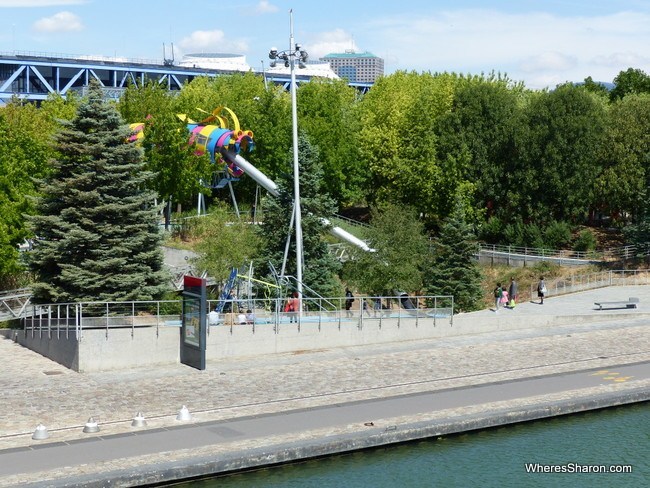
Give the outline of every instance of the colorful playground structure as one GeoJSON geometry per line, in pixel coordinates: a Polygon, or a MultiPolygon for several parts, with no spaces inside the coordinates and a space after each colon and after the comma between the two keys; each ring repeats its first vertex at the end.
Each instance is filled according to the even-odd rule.
{"type": "MultiPolygon", "coordinates": [[[[187,123],[190,144],[195,142],[198,154],[208,153],[212,163],[222,171],[223,176],[214,187],[219,188],[229,185],[233,196],[231,183],[237,180],[246,173],[260,186],[265,189],[274,197],[278,197],[278,189],[277,184],[244,158],[241,153],[252,152],[255,146],[253,139],[253,132],[249,130],[242,130],[238,118],[231,109],[222,106],[214,109],[206,118],[199,122],[195,122],[184,114],[179,114],[179,118],[187,123]]],[[[332,225],[328,219],[320,218],[334,236],[355,246],[365,251],[373,251],[365,242],[352,234],[337,226],[332,225]]],[[[137,141],[143,138],[144,123],[134,123],[129,125],[133,131],[130,141],[137,141]]]]}

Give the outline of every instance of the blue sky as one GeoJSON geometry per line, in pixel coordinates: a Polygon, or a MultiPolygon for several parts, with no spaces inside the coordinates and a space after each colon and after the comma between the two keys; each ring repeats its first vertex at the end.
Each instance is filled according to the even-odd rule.
{"type": "Polygon", "coordinates": [[[588,76],[601,81],[610,81],[622,70],[632,67],[650,72],[650,0],[410,0],[406,2],[343,0],[314,1],[250,0],[230,1],[204,0],[0,0],[0,52],[36,52],[162,60],[164,44],[174,43],[177,61],[183,53],[224,52],[244,54],[249,65],[261,70],[262,59],[267,66],[269,47],[289,48],[289,10],[293,8],[295,38],[315,59],[328,53],[352,49],[371,52],[385,59],[387,74],[396,70],[443,71],[478,74],[494,71],[508,74],[512,79],[524,81],[529,88],[551,87],[566,81],[580,81],[588,76]]]}

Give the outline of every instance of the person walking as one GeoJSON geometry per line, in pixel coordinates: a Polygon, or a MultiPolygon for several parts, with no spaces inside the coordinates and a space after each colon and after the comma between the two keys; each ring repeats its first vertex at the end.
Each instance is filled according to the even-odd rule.
{"type": "Polygon", "coordinates": [[[539,281],[537,287],[538,298],[540,298],[540,304],[544,304],[544,298],[547,294],[547,288],[543,276],[541,276],[539,281]]]}
{"type": "Polygon", "coordinates": [[[349,319],[353,314],[351,310],[352,305],[354,301],[354,298],[352,292],[347,288],[346,287],[345,294],[346,299],[345,301],[345,305],[346,315],[349,319]]]}
{"type": "Polygon", "coordinates": [[[374,297],[374,303],[373,307],[374,315],[375,318],[381,315],[382,307],[381,298],[379,297],[374,297]]]}
{"type": "Polygon", "coordinates": [[[494,290],[494,294],[495,312],[498,312],[501,299],[502,299],[503,294],[503,290],[501,286],[501,283],[497,283],[497,284],[494,290]]]}
{"type": "Polygon", "coordinates": [[[511,279],[508,292],[510,301],[509,306],[510,309],[514,309],[516,305],[518,290],[517,284],[514,277],[511,277],[511,279]]]}

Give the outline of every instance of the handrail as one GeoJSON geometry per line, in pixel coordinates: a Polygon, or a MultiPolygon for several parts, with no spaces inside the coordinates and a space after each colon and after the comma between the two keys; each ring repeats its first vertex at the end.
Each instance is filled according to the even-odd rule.
{"type": "Polygon", "coordinates": [[[617,248],[613,248],[595,251],[577,251],[562,249],[556,249],[536,248],[507,245],[478,243],[478,252],[494,252],[539,257],[578,259],[589,260],[612,260],[629,259],[633,257],[650,255],[650,242],[644,246],[628,245],[617,248]]]}
{"type": "Polygon", "coordinates": [[[339,214],[334,214],[332,218],[332,220],[340,220],[345,222],[353,226],[364,227],[369,228],[369,224],[346,217],[339,214]]]}
{"type": "MultiPolygon", "coordinates": [[[[318,310],[308,310],[307,301],[302,313],[284,312],[285,298],[265,298],[240,301],[233,299],[227,312],[217,313],[218,319],[214,319],[214,310],[217,300],[208,300],[206,313],[212,309],[207,322],[212,326],[231,326],[241,323],[248,323],[254,326],[272,325],[277,334],[281,327],[292,324],[311,323],[326,324],[352,322],[362,329],[364,321],[378,321],[381,328],[381,322],[390,319],[419,321],[435,325],[437,319],[448,319],[453,325],[454,300],[452,296],[355,296],[355,307],[346,307],[347,297],[321,297],[318,310]],[[240,322],[240,317],[244,318],[245,322],[240,322]],[[249,315],[254,316],[251,323],[249,315]]],[[[32,315],[23,321],[25,333],[47,335],[51,337],[54,332],[59,337],[62,333],[67,337],[73,333],[78,340],[82,339],[85,331],[92,329],[103,330],[108,338],[112,330],[129,330],[133,336],[136,328],[151,327],[179,327],[182,320],[182,300],[167,301],[86,302],[39,305],[32,305],[32,315]]]]}
{"type": "MultiPolygon", "coordinates": [[[[545,280],[546,285],[548,292],[548,296],[556,296],[610,286],[625,286],[650,285],[650,271],[646,270],[611,270],[578,275],[572,275],[567,278],[545,280]]],[[[530,292],[530,298],[534,300],[537,296],[537,283],[531,283],[530,292]]]]}

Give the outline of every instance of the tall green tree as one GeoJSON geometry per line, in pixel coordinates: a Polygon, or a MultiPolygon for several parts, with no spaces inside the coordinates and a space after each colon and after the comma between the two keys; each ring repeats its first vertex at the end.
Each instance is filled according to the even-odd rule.
{"type": "Polygon", "coordinates": [[[43,180],[41,197],[38,202],[39,215],[30,218],[38,242],[31,254],[30,265],[37,278],[32,288],[35,302],[147,300],[159,298],[167,288],[166,275],[162,268],[162,256],[156,211],[153,205],[155,194],[146,188],[152,173],[145,172],[141,149],[126,141],[131,131],[113,106],[104,102],[102,90],[96,82],[89,86],[88,98],[81,103],[74,119],[64,125],[56,140],[57,157],[52,163],[52,172],[43,180]]]}
{"type": "Polygon", "coordinates": [[[297,92],[299,126],[309,137],[313,144],[318,146],[320,159],[324,173],[324,183],[326,190],[339,205],[346,206],[363,200],[363,191],[369,174],[362,164],[359,149],[357,116],[355,106],[357,94],[355,89],[349,86],[345,80],[313,80],[300,86],[297,92]]]}
{"type": "Polygon", "coordinates": [[[182,205],[191,205],[200,192],[209,193],[205,184],[209,182],[213,168],[210,164],[209,156],[196,154],[195,146],[189,143],[189,134],[187,130],[187,123],[179,118],[179,110],[177,101],[162,85],[152,83],[142,87],[129,86],[118,104],[121,115],[130,123],[142,122],[144,125],[142,145],[145,151],[146,168],[154,173],[154,177],[150,182],[150,186],[168,205],[165,214],[166,229],[171,217],[172,201],[182,205]]]}
{"type": "Polygon", "coordinates": [[[596,209],[620,221],[633,221],[643,215],[650,185],[650,113],[650,93],[640,95],[629,95],[612,103],[608,113],[604,144],[601,152],[603,169],[596,182],[596,209]]]}
{"type": "MultiPolygon", "coordinates": [[[[311,145],[302,133],[299,139],[300,188],[304,262],[303,273],[303,283],[324,297],[342,296],[341,287],[337,277],[341,265],[329,251],[324,236],[328,231],[322,219],[328,219],[334,214],[336,207],[332,198],[324,192],[323,171],[319,163],[317,148],[311,145]]],[[[285,173],[278,178],[279,197],[268,197],[263,202],[264,221],[259,231],[263,241],[261,253],[280,273],[293,209],[293,174],[285,173]]],[[[291,234],[291,241],[285,274],[296,276],[295,225],[291,234]]],[[[260,262],[257,269],[268,268],[267,262],[260,262]]]]}
{"type": "Polygon", "coordinates": [[[614,79],[615,86],[610,93],[610,98],[612,101],[620,99],[630,94],[635,94],[650,93],[650,76],[640,69],[628,68],[628,69],[619,73],[614,79]]]}
{"type": "Polygon", "coordinates": [[[533,220],[541,225],[553,220],[575,222],[581,222],[587,215],[594,198],[594,184],[600,172],[599,154],[604,135],[606,108],[603,98],[571,84],[565,84],[550,92],[542,92],[531,94],[522,112],[522,118],[516,133],[517,156],[509,184],[518,191],[517,214],[525,221],[533,220]]]}
{"type": "Polygon", "coordinates": [[[361,127],[359,140],[361,155],[370,173],[368,180],[367,197],[370,203],[390,201],[411,206],[421,213],[435,219],[441,215],[440,195],[444,193],[445,187],[441,169],[436,153],[436,135],[434,131],[436,120],[451,109],[456,79],[453,75],[445,74],[439,75],[398,72],[377,81],[370,92],[360,101],[359,114],[361,127]]]}
{"type": "Polygon", "coordinates": [[[451,111],[437,119],[436,130],[439,138],[437,148],[438,156],[444,169],[443,174],[445,185],[444,200],[441,204],[445,216],[451,213],[457,200],[455,194],[464,188],[468,190],[470,184],[474,191],[470,202],[473,209],[489,209],[489,215],[512,213],[508,207],[517,208],[517,193],[511,182],[513,175],[512,164],[516,155],[515,134],[523,91],[522,87],[503,77],[493,76],[486,77],[463,77],[459,79],[451,111]]]}
{"type": "Polygon", "coordinates": [[[18,245],[31,236],[25,222],[25,215],[34,213],[33,197],[38,192],[33,179],[44,176],[48,170],[47,161],[51,153],[49,147],[50,137],[56,126],[55,122],[49,119],[45,111],[39,110],[31,104],[23,104],[19,99],[14,99],[6,106],[0,108],[0,289],[17,287],[24,281],[22,275],[23,267],[19,259],[18,245]]]}
{"type": "Polygon", "coordinates": [[[424,233],[424,225],[418,219],[414,209],[400,204],[386,203],[372,209],[370,227],[366,232],[367,240],[373,251],[369,252],[354,248],[351,252],[352,258],[345,263],[343,275],[344,280],[359,289],[378,296],[392,296],[401,292],[420,292],[423,285],[423,271],[428,258],[428,241],[424,233]]]}
{"type": "Polygon", "coordinates": [[[482,275],[474,256],[476,252],[476,239],[471,227],[467,222],[465,216],[465,206],[458,199],[454,210],[444,222],[433,246],[433,258],[430,262],[430,267],[425,276],[425,286],[427,293],[435,295],[452,295],[454,299],[454,308],[456,312],[464,312],[476,310],[481,308],[483,297],[481,285],[482,275]]]}

